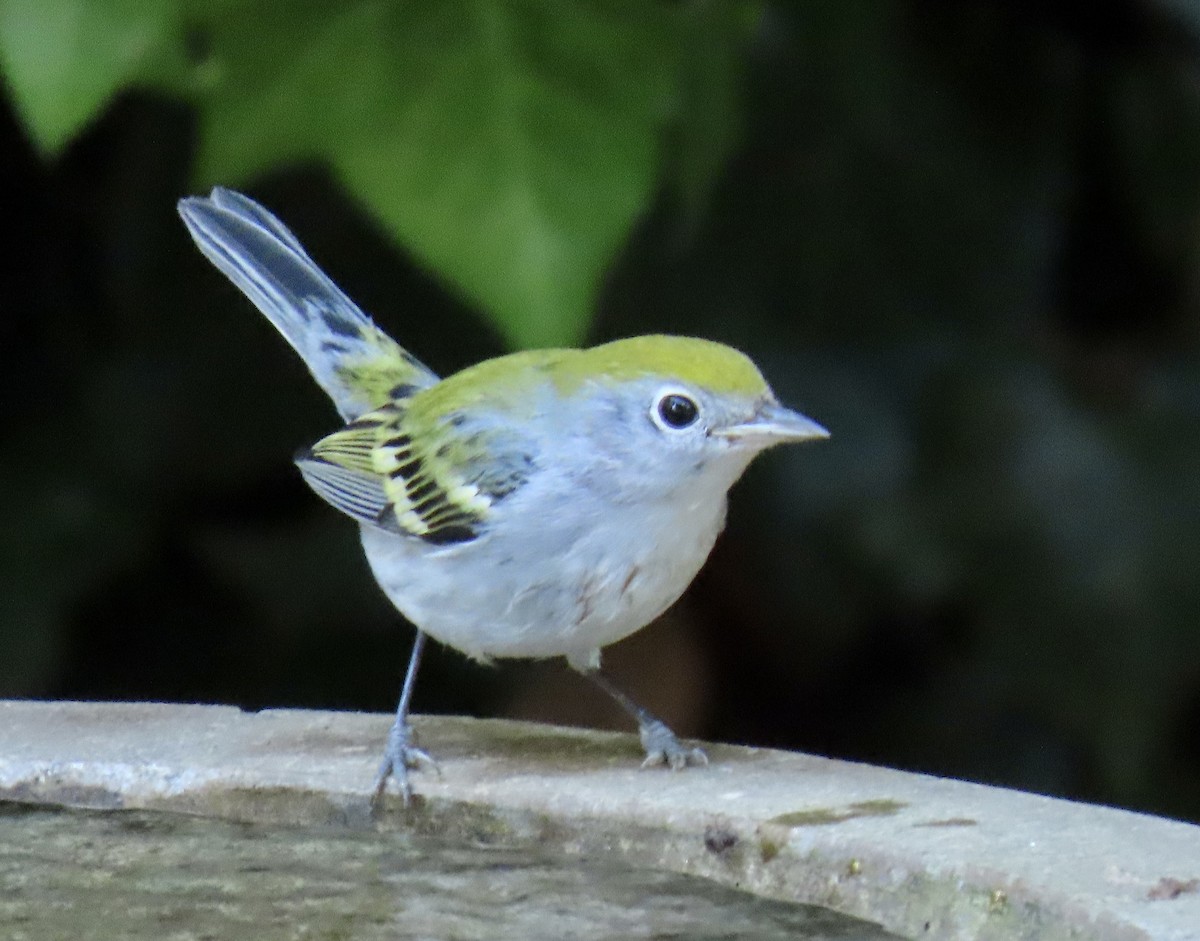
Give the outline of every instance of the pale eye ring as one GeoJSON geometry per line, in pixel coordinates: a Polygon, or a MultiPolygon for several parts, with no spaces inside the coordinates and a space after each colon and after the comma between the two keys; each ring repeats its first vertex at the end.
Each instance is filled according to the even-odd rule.
{"type": "Polygon", "coordinates": [[[664,394],[658,399],[654,410],[657,423],[664,428],[672,430],[683,430],[694,424],[698,420],[700,412],[699,407],[693,398],[680,392],[672,391],[664,394]]]}

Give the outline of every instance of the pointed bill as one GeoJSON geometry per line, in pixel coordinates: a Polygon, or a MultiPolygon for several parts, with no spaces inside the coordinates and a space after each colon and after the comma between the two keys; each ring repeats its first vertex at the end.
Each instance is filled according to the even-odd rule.
{"type": "Polygon", "coordinates": [[[750,421],[711,431],[713,436],[754,444],[764,447],[775,444],[829,438],[829,433],[822,425],[803,415],[772,402],[764,404],[750,421]]]}

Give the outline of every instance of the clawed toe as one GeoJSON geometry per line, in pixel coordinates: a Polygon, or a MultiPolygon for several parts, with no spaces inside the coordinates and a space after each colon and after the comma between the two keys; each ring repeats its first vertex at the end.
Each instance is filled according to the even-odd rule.
{"type": "Polygon", "coordinates": [[[440,778],[441,770],[437,762],[425,750],[415,747],[409,747],[403,751],[403,761],[407,769],[420,769],[434,771],[440,778]]]}
{"type": "Polygon", "coordinates": [[[689,766],[707,766],[709,762],[706,754],[701,748],[684,746],[665,724],[657,719],[644,724],[639,731],[639,735],[646,752],[646,757],[642,764],[643,769],[663,765],[677,772],[689,766]]]}
{"type": "Polygon", "coordinates": [[[389,779],[395,779],[405,807],[411,806],[413,793],[408,773],[410,769],[432,770],[440,776],[441,771],[437,763],[427,752],[413,744],[414,736],[410,726],[392,726],[387,745],[376,779],[371,806],[376,809],[380,807],[389,779]]]}
{"type": "Polygon", "coordinates": [[[654,752],[648,753],[642,764],[642,768],[649,768],[664,765],[668,767],[673,771],[678,771],[690,766],[695,767],[706,766],[710,763],[705,752],[697,747],[689,748],[678,746],[674,749],[665,749],[654,752]]]}

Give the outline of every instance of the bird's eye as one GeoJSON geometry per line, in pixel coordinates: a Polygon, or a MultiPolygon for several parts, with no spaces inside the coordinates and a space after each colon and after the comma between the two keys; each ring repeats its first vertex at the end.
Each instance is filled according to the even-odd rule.
{"type": "Polygon", "coordinates": [[[699,409],[695,401],[684,395],[677,393],[670,393],[663,396],[659,401],[657,407],[658,414],[663,424],[672,429],[683,429],[693,424],[699,416],[699,409]]]}

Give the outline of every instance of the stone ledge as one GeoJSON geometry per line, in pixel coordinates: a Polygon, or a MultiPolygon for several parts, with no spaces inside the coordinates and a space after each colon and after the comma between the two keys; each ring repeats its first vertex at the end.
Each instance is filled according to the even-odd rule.
{"type": "Polygon", "coordinates": [[[1200,827],[1124,811],[799,754],[722,745],[708,746],[712,766],[680,773],[638,769],[640,749],[632,736],[496,720],[420,716],[414,722],[423,745],[438,758],[443,775],[414,774],[418,799],[408,812],[394,798],[380,820],[372,820],[367,799],[390,716],[274,709],[251,715],[226,706],[0,701],[0,799],[99,808],[145,808],[265,822],[388,828],[410,827],[502,842],[534,841],[569,852],[605,852],[664,869],[707,877],[763,895],[820,905],[875,922],[907,936],[933,939],[1072,938],[1200,940],[1200,827]]]}

